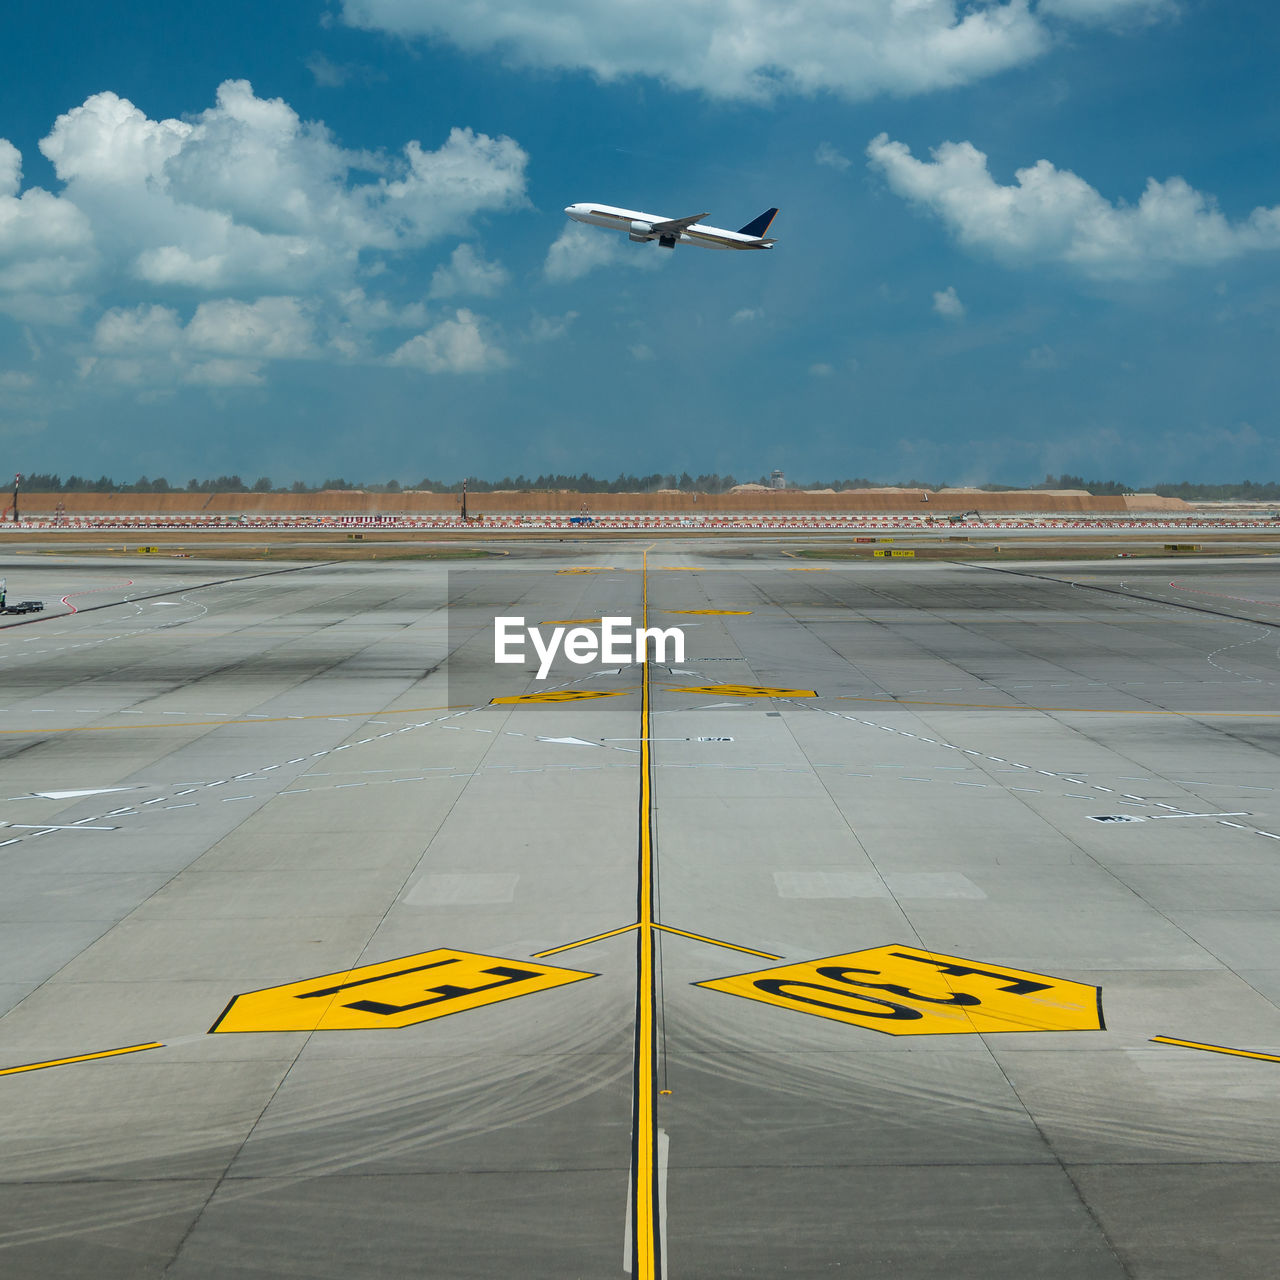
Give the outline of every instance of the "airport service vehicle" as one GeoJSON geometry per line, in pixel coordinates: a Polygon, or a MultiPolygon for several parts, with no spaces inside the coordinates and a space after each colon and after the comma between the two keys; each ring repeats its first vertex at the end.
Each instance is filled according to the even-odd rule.
{"type": "Polygon", "coordinates": [[[0,578],[0,614],[22,614],[43,611],[44,605],[42,601],[27,600],[11,605],[7,604],[7,580],[0,578]]]}
{"type": "Polygon", "coordinates": [[[779,209],[771,208],[737,231],[708,226],[698,226],[709,214],[705,213],[672,219],[635,210],[588,202],[567,205],[565,212],[570,219],[590,225],[625,231],[633,242],[657,241],[661,247],[672,249],[678,244],[693,245],[714,249],[753,250],[772,248],[776,241],[765,234],[779,209]]]}

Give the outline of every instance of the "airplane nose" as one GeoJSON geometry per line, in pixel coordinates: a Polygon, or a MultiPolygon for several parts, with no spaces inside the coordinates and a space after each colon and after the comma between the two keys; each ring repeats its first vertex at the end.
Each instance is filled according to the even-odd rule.
{"type": "Polygon", "coordinates": [[[568,215],[572,216],[577,210],[577,204],[572,204],[565,207],[564,212],[568,215]]]}

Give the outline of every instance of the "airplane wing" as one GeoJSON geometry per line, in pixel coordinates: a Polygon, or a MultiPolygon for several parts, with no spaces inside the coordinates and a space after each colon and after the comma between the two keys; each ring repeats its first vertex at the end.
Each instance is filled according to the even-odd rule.
{"type": "Polygon", "coordinates": [[[652,232],[661,236],[674,236],[680,234],[694,224],[709,216],[708,212],[672,220],[652,223],[652,232]]]}

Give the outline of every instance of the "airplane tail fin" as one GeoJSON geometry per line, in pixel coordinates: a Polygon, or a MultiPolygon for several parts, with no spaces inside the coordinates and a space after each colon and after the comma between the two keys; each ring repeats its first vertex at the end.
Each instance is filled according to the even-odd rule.
{"type": "Polygon", "coordinates": [[[757,237],[764,237],[778,211],[776,207],[768,210],[741,228],[739,234],[757,237]]]}

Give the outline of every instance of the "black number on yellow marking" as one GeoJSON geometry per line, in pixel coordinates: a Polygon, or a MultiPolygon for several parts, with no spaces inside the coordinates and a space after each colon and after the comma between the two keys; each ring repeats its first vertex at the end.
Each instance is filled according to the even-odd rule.
{"type": "Polygon", "coordinates": [[[1010,973],[977,968],[929,955],[920,955],[897,951],[892,953],[895,958],[934,966],[947,976],[962,977],[975,976],[989,978],[1006,984],[999,989],[1018,995],[1028,995],[1038,991],[1051,990],[1051,984],[1033,981],[1026,978],[1011,978],[1010,973]]]}
{"type": "Polygon", "coordinates": [[[490,705],[510,705],[532,703],[560,703],[626,695],[630,690],[603,691],[599,690],[554,690],[545,692],[503,696],[491,699],[490,705]]]}
{"type": "Polygon", "coordinates": [[[973,1006],[982,1003],[977,996],[960,992],[950,992],[943,996],[936,996],[915,992],[909,987],[891,983],[873,983],[847,977],[849,973],[865,973],[883,977],[879,970],[846,968],[837,966],[820,966],[818,972],[823,976],[852,985],[884,990],[904,998],[925,1003],[973,1006]]]}
{"type": "Polygon", "coordinates": [[[356,1001],[346,1007],[386,1016],[425,1007],[442,1002],[480,993],[510,984],[537,978],[541,975],[539,970],[525,970],[497,965],[484,970],[485,974],[497,976],[497,981],[470,987],[447,984],[427,989],[436,993],[431,998],[399,1005],[367,1000],[356,1001]]]}
{"type": "Polygon", "coordinates": [[[718,684],[697,686],[671,686],[671,692],[740,697],[788,698],[803,697],[817,697],[816,690],[745,685],[737,684],[718,684]]]}
{"type": "Polygon", "coordinates": [[[845,1001],[858,1000],[870,1005],[881,1006],[888,1012],[881,1012],[876,1009],[857,1009],[858,1016],[897,1019],[919,1019],[923,1016],[921,1012],[904,1005],[861,993],[804,981],[783,979],[760,979],[753,984],[758,990],[777,996],[842,1012],[850,1012],[848,1003],[839,1004],[796,993],[799,987],[837,995],[845,1001]]]}
{"type": "Polygon", "coordinates": [[[245,1032],[377,1029],[400,1027],[576,982],[597,975],[533,962],[517,962],[446,948],[236,996],[212,1028],[212,1032],[245,1032]],[[440,983],[424,973],[443,969],[440,983]],[[357,999],[344,998],[357,991],[357,999]]]}
{"type": "Polygon", "coordinates": [[[1100,988],[1073,981],[901,947],[883,946],[694,984],[786,1008],[898,1035],[1057,1030],[1102,1030],[1100,988]]]}

